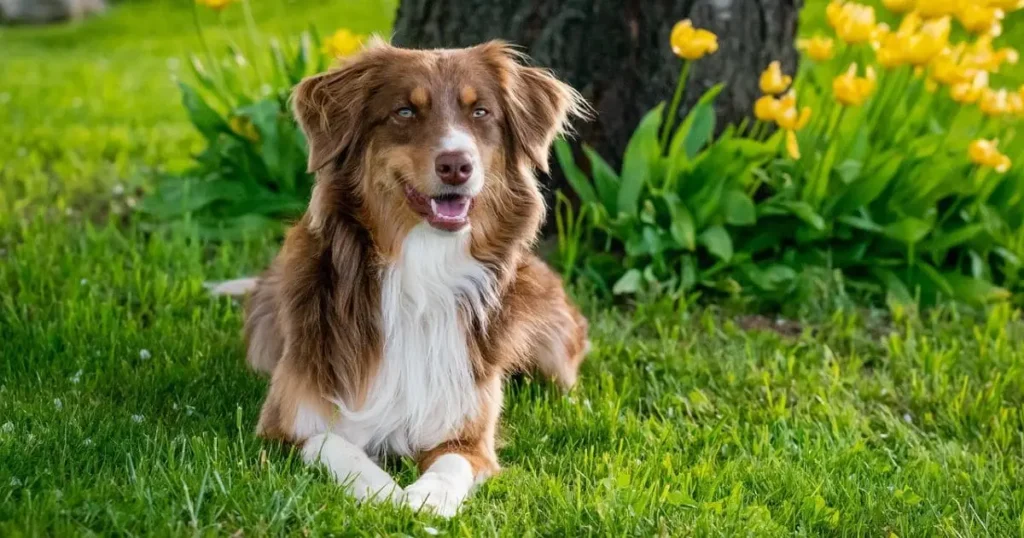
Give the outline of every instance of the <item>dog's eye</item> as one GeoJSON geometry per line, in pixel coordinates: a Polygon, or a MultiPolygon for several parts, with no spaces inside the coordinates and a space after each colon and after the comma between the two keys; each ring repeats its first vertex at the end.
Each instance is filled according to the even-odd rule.
{"type": "Polygon", "coordinates": [[[488,110],[484,108],[476,108],[473,112],[473,117],[476,118],[481,118],[487,115],[488,114],[488,110]]]}
{"type": "Polygon", "coordinates": [[[395,113],[398,117],[407,119],[415,116],[414,112],[411,108],[407,107],[402,107],[395,111],[395,113]]]}

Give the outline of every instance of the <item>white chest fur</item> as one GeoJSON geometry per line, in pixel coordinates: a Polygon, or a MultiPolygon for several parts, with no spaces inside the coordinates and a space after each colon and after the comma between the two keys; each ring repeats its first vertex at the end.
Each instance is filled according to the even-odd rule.
{"type": "Polygon", "coordinates": [[[481,316],[493,294],[493,275],[470,255],[468,249],[469,231],[454,234],[437,231],[421,223],[405,239],[399,261],[386,271],[382,284],[382,332],[384,355],[365,402],[358,411],[343,410],[337,432],[371,454],[390,453],[405,455],[432,448],[451,437],[465,421],[477,412],[479,402],[467,346],[466,316],[481,316]]]}

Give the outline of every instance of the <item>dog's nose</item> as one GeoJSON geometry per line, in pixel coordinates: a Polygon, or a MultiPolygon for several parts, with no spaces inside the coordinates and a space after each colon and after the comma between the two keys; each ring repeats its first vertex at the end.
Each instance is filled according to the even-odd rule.
{"type": "Polygon", "coordinates": [[[442,182],[449,185],[460,185],[466,183],[471,177],[473,170],[473,166],[470,158],[468,154],[464,152],[447,152],[437,155],[435,162],[435,168],[437,175],[442,182]]]}

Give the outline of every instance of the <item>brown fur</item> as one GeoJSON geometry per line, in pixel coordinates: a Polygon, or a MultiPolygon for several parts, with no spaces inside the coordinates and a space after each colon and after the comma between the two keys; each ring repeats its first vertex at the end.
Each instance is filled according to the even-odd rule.
{"type": "Polygon", "coordinates": [[[519,55],[498,41],[455,51],[409,51],[378,42],[339,68],[303,81],[294,92],[294,112],[309,140],[309,169],[318,175],[307,215],[289,231],[282,249],[249,301],[246,324],[249,362],[256,370],[273,373],[258,429],[262,436],[298,443],[292,424],[299,404],[318,410],[326,418],[334,416],[329,399],[339,399],[358,409],[382,357],[380,321],[380,288],[383,269],[396,258],[404,238],[421,219],[406,207],[402,186],[406,181],[416,188],[430,157],[428,149],[443,122],[456,122],[475,137],[486,167],[486,182],[472,209],[471,254],[496,274],[498,300],[484,321],[467,319],[467,340],[483,411],[442,445],[419,455],[424,468],[444,452],[464,454],[477,473],[496,473],[495,433],[502,403],[501,379],[509,372],[533,369],[571,388],[585,351],[587,323],[565,294],[560,279],[530,251],[545,210],[532,169],[547,170],[548,151],[554,137],[565,128],[568,116],[583,110],[577,94],[543,70],[523,66],[519,55]],[[417,108],[416,122],[394,116],[395,107],[404,103],[417,108]],[[486,119],[472,120],[473,107],[487,107],[486,119]]]}

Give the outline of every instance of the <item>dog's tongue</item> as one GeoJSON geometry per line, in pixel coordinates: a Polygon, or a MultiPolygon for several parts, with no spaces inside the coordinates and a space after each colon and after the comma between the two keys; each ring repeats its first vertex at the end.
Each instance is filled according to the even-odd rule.
{"type": "Polygon", "coordinates": [[[462,219],[467,215],[469,206],[469,201],[468,197],[458,196],[450,198],[432,198],[430,202],[432,211],[435,216],[444,219],[462,219]]]}

